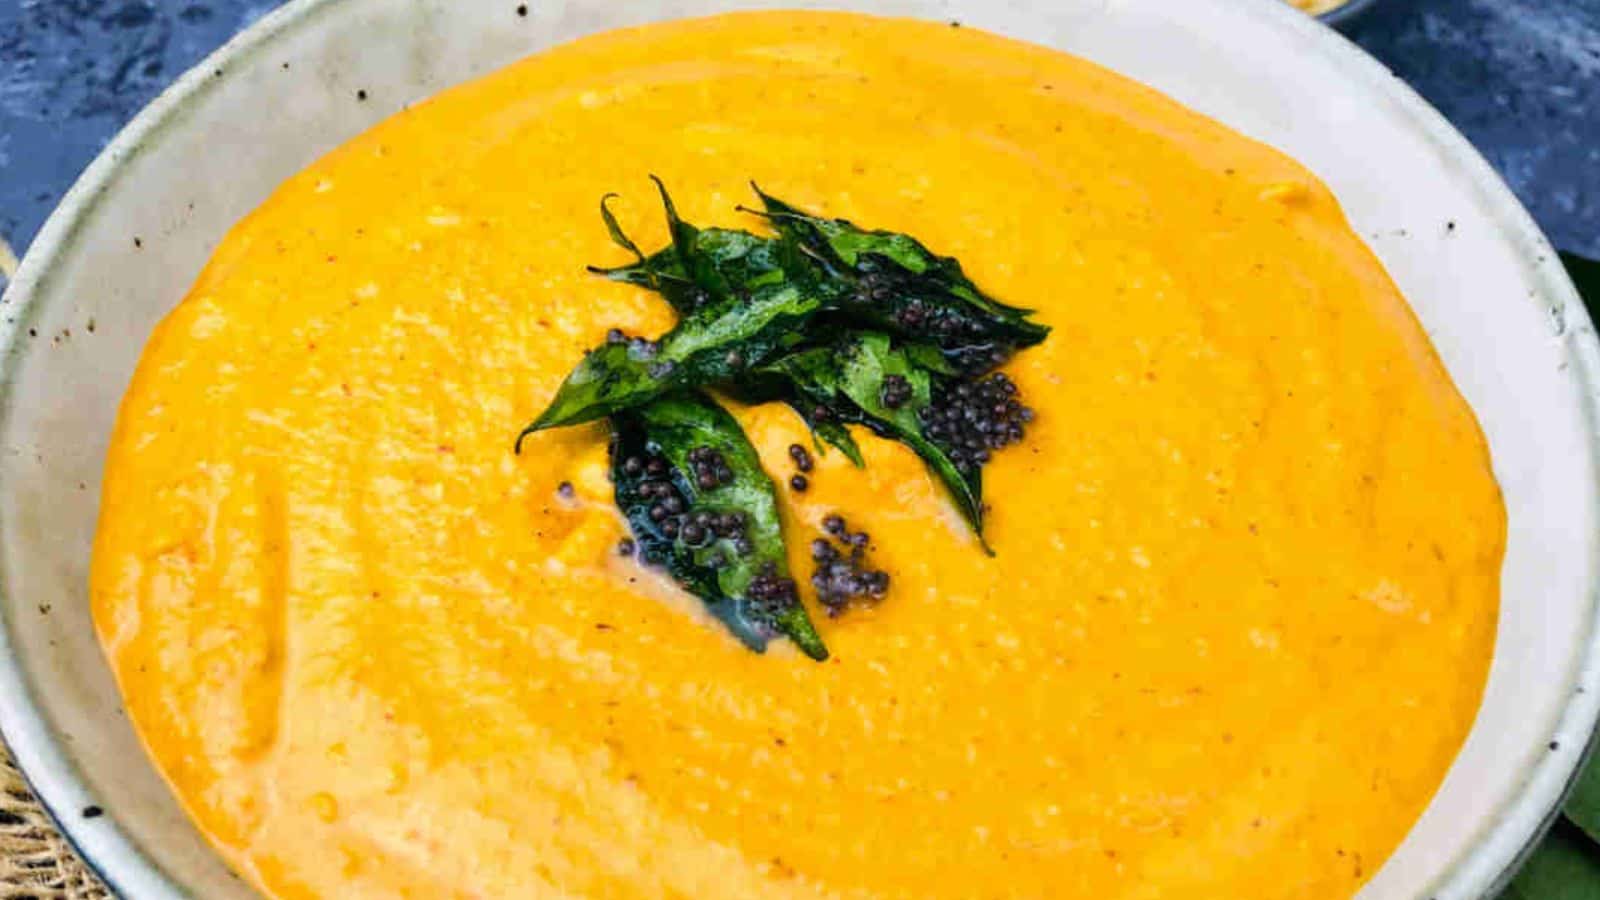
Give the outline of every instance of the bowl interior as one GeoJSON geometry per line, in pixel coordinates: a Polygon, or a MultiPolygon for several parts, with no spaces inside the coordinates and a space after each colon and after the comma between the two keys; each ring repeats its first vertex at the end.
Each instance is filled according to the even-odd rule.
{"type": "Polygon", "coordinates": [[[249,896],[187,823],[130,729],[90,624],[86,583],[102,462],[117,406],[147,334],[187,289],[222,234],[293,172],[401,106],[556,42],[610,27],[739,8],[826,7],[951,19],[1074,52],[1126,73],[1299,158],[1325,179],[1406,294],[1487,433],[1511,518],[1498,645],[1480,718],[1437,798],[1363,898],[1482,897],[1553,808],[1585,749],[1600,692],[1593,665],[1596,540],[1595,340],[1592,327],[1542,236],[1483,162],[1422,102],[1331,31],[1269,0],[853,0],[661,0],[624,4],[590,0],[520,4],[302,0],[270,16],[172,89],[99,159],[41,234],[6,299],[0,333],[9,338],[0,375],[0,608],[8,650],[0,664],[0,722],[33,783],[89,859],[127,896],[249,896]],[[90,803],[108,815],[83,818],[90,803]]]}

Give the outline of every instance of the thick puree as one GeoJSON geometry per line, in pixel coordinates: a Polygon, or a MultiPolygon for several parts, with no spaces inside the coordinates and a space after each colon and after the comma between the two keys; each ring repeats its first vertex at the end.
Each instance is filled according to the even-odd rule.
{"type": "MultiPolygon", "coordinates": [[[[109,459],[92,581],[96,620],[138,730],[197,822],[244,875],[275,897],[1346,897],[1377,869],[1430,799],[1474,718],[1494,639],[1504,514],[1480,432],[1401,297],[1321,184],[1294,162],[1094,65],[966,29],[838,15],[766,14],[707,20],[594,37],[544,54],[399,114],[292,179],[227,237],[197,284],[152,338],[122,409],[109,459]],[[619,555],[600,426],[540,433],[517,458],[511,440],[607,327],[657,334],[673,320],[654,296],[584,274],[583,264],[624,262],[596,215],[602,193],[624,191],[617,213],[651,247],[666,240],[646,173],[662,174],[690,221],[749,227],[747,178],[801,204],[923,237],[1005,301],[1038,308],[1055,334],[1008,367],[1039,415],[1024,445],[1002,452],[986,473],[995,559],[983,555],[918,462],[905,449],[863,435],[865,472],[828,453],[803,496],[783,490],[796,568],[822,516],[834,510],[871,532],[894,587],[880,608],[818,623],[835,656],[818,665],[779,641],[764,657],[745,650],[685,595],[619,555]]],[[[775,475],[804,430],[785,407],[739,413],[775,475]]]]}

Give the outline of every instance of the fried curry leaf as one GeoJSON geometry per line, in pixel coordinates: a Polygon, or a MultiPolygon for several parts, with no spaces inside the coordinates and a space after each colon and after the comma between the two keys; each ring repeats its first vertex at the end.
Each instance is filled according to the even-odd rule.
{"type": "Polygon", "coordinates": [[[697,597],[743,642],[759,652],[773,636],[785,635],[812,659],[824,660],[829,654],[797,595],[789,573],[775,489],[738,422],[703,393],[677,393],[612,416],[611,463],[616,502],[628,522],[642,560],[665,567],[674,579],[697,597]]]}
{"type": "Polygon", "coordinates": [[[609,207],[609,202],[618,196],[614,193],[603,196],[600,205],[602,219],[613,242],[633,255],[637,261],[633,264],[610,268],[588,266],[589,271],[619,282],[632,284],[659,292],[681,314],[689,313],[703,305],[711,298],[691,281],[679,261],[675,248],[671,245],[646,258],[635,242],[625,232],[609,207]]]}
{"type": "Polygon", "coordinates": [[[892,232],[864,230],[846,221],[813,216],[756,189],[764,204],[763,214],[779,232],[772,239],[730,229],[700,229],[682,220],[660,180],[656,180],[673,243],[648,257],[626,236],[603,201],[601,214],[614,241],[636,257],[631,265],[593,271],[615,280],[658,291],[680,314],[689,315],[711,304],[740,301],[769,285],[787,281],[821,300],[824,307],[849,323],[936,344],[952,366],[966,374],[980,374],[998,366],[1019,349],[1042,341],[1050,329],[1028,320],[1031,311],[1003,304],[980,292],[954,258],[937,256],[912,237],[892,232]]]}
{"type": "Polygon", "coordinates": [[[879,328],[937,343],[966,370],[975,373],[992,367],[1016,349],[1037,344],[1049,334],[1048,327],[1028,320],[1032,310],[1006,305],[983,293],[965,274],[957,259],[935,255],[916,239],[894,232],[865,230],[843,219],[828,219],[811,215],[754,187],[764,206],[763,213],[783,237],[791,239],[837,277],[854,279],[853,289],[836,295],[839,309],[879,328]]]}
{"type": "Polygon", "coordinates": [[[679,260],[675,248],[669,246],[650,256],[642,257],[633,264],[608,268],[590,266],[588,271],[614,281],[630,284],[656,291],[681,315],[689,314],[710,302],[711,296],[691,281],[679,260]]]}
{"type": "Polygon", "coordinates": [[[788,279],[815,284],[817,267],[801,256],[792,241],[761,237],[739,230],[716,228],[701,229],[682,220],[662,182],[652,176],[658,188],[673,243],[647,258],[624,232],[606,204],[611,194],[601,202],[601,215],[614,242],[634,255],[636,263],[613,268],[590,267],[590,271],[616,281],[633,284],[657,291],[681,314],[689,314],[710,303],[746,298],[761,289],[788,279]]]}
{"type": "Polygon", "coordinates": [[[799,341],[802,326],[821,306],[817,298],[791,283],[781,280],[758,287],[747,299],[713,303],[685,317],[658,342],[632,341],[609,343],[590,351],[559,388],[548,408],[523,431],[523,436],[544,429],[587,422],[642,405],[673,390],[696,387],[733,377],[799,341]]]}
{"type": "Polygon", "coordinates": [[[872,332],[850,334],[828,345],[806,349],[779,358],[754,373],[766,386],[777,382],[788,386],[787,401],[811,422],[817,408],[826,409],[831,423],[861,424],[881,436],[904,443],[920,457],[945,488],[982,542],[983,538],[983,508],[981,498],[981,469],[975,468],[964,474],[943,448],[925,436],[920,414],[931,405],[937,374],[917,362],[926,353],[912,346],[896,348],[888,335],[872,332]],[[898,380],[901,396],[893,399],[885,391],[891,380],[898,380]]]}
{"type": "Polygon", "coordinates": [[[713,301],[733,300],[748,296],[765,287],[790,280],[805,282],[812,280],[801,276],[799,258],[789,260],[791,266],[785,267],[785,250],[793,248],[793,243],[762,238],[744,231],[725,229],[700,229],[681,219],[669,194],[661,180],[652,176],[657,186],[666,215],[678,264],[688,279],[710,295],[713,301]]]}
{"type": "Polygon", "coordinates": [[[549,406],[522,434],[594,420],[645,403],[672,390],[697,387],[735,377],[778,351],[801,341],[805,324],[824,307],[828,290],[821,269],[804,257],[791,240],[763,238],[729,229],[700,229],[682,220],[664,186],[656,179],[674,243],[666,249],[646,258],[609,211],[607,196],[601,203],[601,215],[614,241],[637,258],[633,265],[598,271],[610,278],[658,290],[684,317],[660,340],[612,342],[590,351],[561,386],[549,406]]]}
{"type": "Polygon", "coordinates": [[[817,449],[822,452],[827,444],[841,451],[856,468],[865,468],[866,463],[858,445],[844,422],[838,421],[831,407],[808,400],[806,396],[796,391],[794,382],[790,377],[773,372],[753,372],[729,386],[731,393],[744,403],[755,405],[770,402],[784,402],[791,406],[807,425],[817,449]]]}
{"type": "Polygon", "coordinates": [[[807,417],[807,423],[819,447],[824,443],[838,448],[856,468],[865,468],[865,460],[856,442],[845,425],[832,421],[813,421],[807,417]]]}
{"type": "Polygon", "coordinates": [[[828,219],[810,214],[761,190],[758,185],[751,186],[763,203],[764,213],[781,232],[793,234],[804,243],[820,252],[828,252],[847,268],[858,268],[869,256],[881,257],[908,273],[943,283],[954,295],[983,310],[1008,319],[1021,320],[1033,314],[1035,310],[1006,305],[985,295],[965,274],[958,260],[935,254],[914,238],[907,235],[883,230],[865,230],[845,219],[828,219]]]}
{"type": "MultiPolygon", "coordinates": [[[[790,364],[783,364],[768,368],[754,368],[726,386],[726,390],[742,402],[753,406],[778,401],[790,405],[806,424],[819,451],[830,445],[841,451],[856,468],[866,468],[865,460],[846,423],[837,419],[830,405],[813,400],[797,390],[795,380],[788,371],[790,364]]],[[[804,344],[793,349],[789,353],[804,355],[803,351],[826,351],[847,336],[847,332],[821,327],[813,327],[815,336],[804,344]]],[[[942,357],[936,349],[928,348],[933,357],[942,363],[942,357]]]]}

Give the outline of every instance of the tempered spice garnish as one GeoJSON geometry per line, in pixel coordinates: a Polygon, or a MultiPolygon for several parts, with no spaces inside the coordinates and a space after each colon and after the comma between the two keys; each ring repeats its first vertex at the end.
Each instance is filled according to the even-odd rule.
{"type": "Polygon", "coordinates": [[[814,568],[810,581],[821,603],[831,617],[838,617],[852,605],[875,604],[881,601],[889,589],[890,577],[886,571],[870,569],[864,561],[871,537],[865,532],[850,533],[843,517],[833,514],[824,519],[824,531],[839,540],[840,546],[825,537],[815,538],[810,547],[814,568]]]}
{"type": "Polygon", "coordinates": [[[733,417],[703,394],[676,394],[612,417],[611,469],[617,503],[630,527],[640,561],[664,567],[677,582],[695,595],[747,645],[761,650],[772,637],[785,635],[810,657],[823,660],[828,654],[788,578],[787,561],[773,483],[761,468],[758,456],[733,417]],[[699,474],[714,475],[715,485],[701,488],[699,474]],[[779,590],[786,580],[791,590],[779,590]]]}
{"type": "Polygon", "coordinates": [[[997,373],[976,382],[960,382],[941,389],[918,414],[926,438],[943,447],[962,474],[974,472],[989,461],[993,452],[1020,441],[1034,416],[1032,409],[1021,404],[1015,384],[1004,373],[997,373]]]}
{"type": "MultiPolygon", "coordinates": [[[[816,217],[756,189],[776,236],[695,226],[681,219],[661,180],[656,179],[671,238],[670,245],[648,256],[625,234],[604,197],[599,210],[613,241],[635,257],[630,265],[591,271],[660,293],[683,318],[655,340],[611,329],[562,384],[554,399],[516,441],[542,429],[610,418],[616,497],[635,535],[618,550],[666,568],[753,648],[783,633],[816,659],[827,655],[788,576],[773,485],[735,420],[697,389],[717,386],[748,402],[786,401],[809,425],[819,447],[831,443],[859,467],[866,463],[847,426],[858,425],[911,447],[944,485],[984,547],[981,471],[994,452],[1021,439],[1032,416],[1010,379],[991,370],[1050,333],[1024,309],[1005,305],[982,293],[953,258],[939,256],[908,235],[863,229],[845,220],[816,217]]],[[[818,568],[811,581],[829,612],[887,591],[888,574],[864,566],[866,535],[850,533],[837,515],[823,523],[845,550],[822,539],[812,546],[818,568]]],[[[787,449],[795,467],[788,486],[796,493],[808,491],[814,462],[804,446],[787,449]]]]}
{"type": "Polygon", "coordinates": [[[1048,336],[1050,328],[1030,320],[1033,310],[1006,305],[985,294],[969,279],[956,259],[935,254],[916,239],[902,233],[864,229],[846,220],[814,216],[751,185],[763,203],[762,214],[770,220],[782,238],[796,241],[808,258],[816,261],[833,277],[851,288],[830,300],[832,306],[856,320],[857,324],[936,344],[958,370],[971,375],[981,374],[1006,361],[1018,349],[1038,344],[1048,336]]]}
{"type": "MultiPolygon", "coordinates": [[[[944,485],[970,525],[982,541],[983,521],[980,472],[975,466],[966,471],[959,469],[948,450],[925,437],[920,415],[929,406],[937,379],[950,377],[928,367],[941,361],[939,355],[920,352],[916,345],[894,346],[889,336],[871,331],[845,335],[835,342],[782,357],[750,374],[750,392],[786,401],[803,416],[818,406],[827,409],[830,422],[861,424],[880,436],[903,442],[919,455],[944,485]],[[910,392],[896,408],[883,405],[884,383],[896,375],[910,392]]],[[[819,438],[831,440],[830,434],[818,431],[819,438]]],[[[852,439],[844,451],[851,453],[855,447],[852,439]]]]}
{"type": "Polygon", "coordinates": [[[814,463],[811,456],[804,446],[798,444],[790,444],[788,452],[796,467],[801,473],[808,473],[812,471],[814,463]]]}

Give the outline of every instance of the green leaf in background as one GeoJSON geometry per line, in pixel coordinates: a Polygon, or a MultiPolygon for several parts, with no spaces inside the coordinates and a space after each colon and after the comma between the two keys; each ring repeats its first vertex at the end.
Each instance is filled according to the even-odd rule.
{"type": "Polygon", "coordinates": [[[1569,798],[1564,809],[1566,817],[1592,840],[1600,842],[1600,766],[1591,761],[1579,778],[1572,794],[1569,798]]]}
{"type": "Polygon", "coordinates": [[[1579,829],[1565,821],[1559,821],[1520,873],[1500,896],[1500,900],[1600,900],[1600,848],[1596,848],[1579,829]]]}
{"type": "MultiPolygon", "coordinates": [[[[1590,762],[1580,777],[1564,809],[1566,817],[1593,841],[1600,842],[1600,758],[1590,762]]],[[[1600,262],[1563,252],[1560,257],[1593,318],[1600,312],[1600,262]]]]}
{"type": "Polygon", "coordinates": [[[1588,309],[1592,318],[1600,318],[1600,262],[1588,259],[1562,251],[1560,258],[1574,282],[1588,309]]]}
{"type": "MultiPolygon", "coordinates": [[[[1579,779],[1563,810],[1566,817],[1558,822],[1500,898],[1504,900],[1600,900],[1600,826],[1600,763],[1592,759],[1579,779]]],[[[1562,252],[1561,259],[1593,317],[1600,313],[1600,263],[1562,252]]]]}

